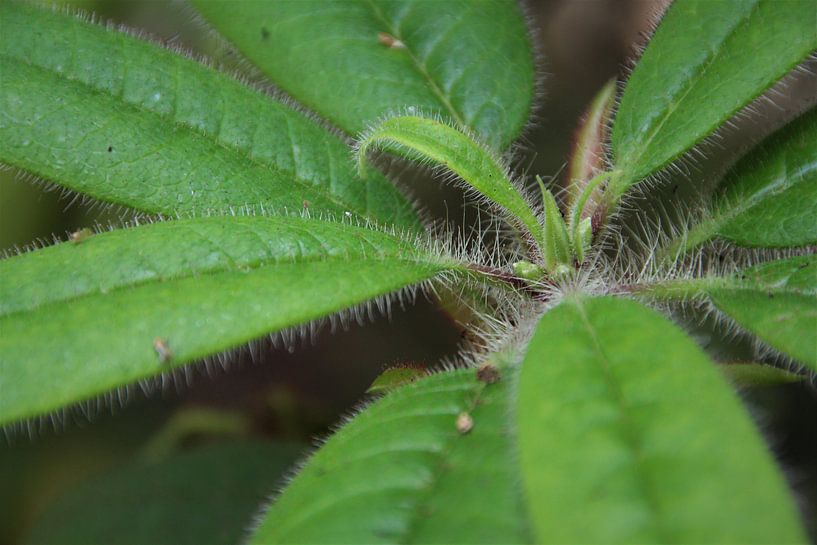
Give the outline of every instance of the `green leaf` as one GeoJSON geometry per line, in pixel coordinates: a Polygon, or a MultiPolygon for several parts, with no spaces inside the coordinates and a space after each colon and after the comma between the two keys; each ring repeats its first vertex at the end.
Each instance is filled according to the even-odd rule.
{"type": "Polygon", "coordinates": [[[291,2],[243,2],[239,10],[232,1],[193,0],[200,13],[268,77],[290,95],[348,133],[355,134],[386,114],[402,112],[407,105],[429,114],[441,114],[449,120],[474,129],[495,149],[506,149],[528,120],[533,101],[535,72],[530,39],[517,3],[507,0],[429,2],[412,0],[348,0],[341,3],[310,0],[291,2]]]}
{"type": "Polygon", "coordinates": [[[77,244],[67,243],[0,261],[0,360],[0,424],[36,415],[166,371],[176,366],[242,344],[267,333],[313,320],[433,277],[438,273],[458,267],[451,261],[424,253],[420,244],[361,227],[295,217],[215,217],[203,219],[174,221],[95,235],[77,244]],[[43,396],[44,384],[52,385],[43,396]]]}
{"type": "Polygon", "coordinates": [[[548,245],[538,219],[520,191],[510,180],[509,170],[495,155],[491,150],[478,144],[472,137],[462,131],[437,120],[414,116],[395,116],[383,120],[361,135],[357,145],[357,155],[359,171],[364,171],[367,150],[381,148],[399,152],[419,161],[443,167],[453,172],[480,195],[506,212],[508,221],[527,232],[536,242],[541,251],[548,245]]]}
{"type": "Polygon", "coordinates": [[[744,387],[757,387],[776,386],[805,381],[808,377],[804,375],[790,372],[780,368],[760,363],[744,363],[728,363],[720,365],[719,368],[730,381],[737,386],[744,387]]]}
{"type": "Polygon", "coordinates": [[[656,313],[623,298],[569,299],[540,319],[522,365],[516,411],[522,480],[536,543],[774,543],[805,542],[792,501],[768,451],[740,403],[708,358],[680,331],[656,313]]]}
{"type": "Polygon", "coordinates": [[[250,542],[256,544],[297,543],[519,543],[528,541],[521,512],[517,477],[514,469],[508,417],[511,378],[488,385],[477,380],[473,369],[434,374],[392,392],[366,409],[325,443],[270,508],[250,542]],[[467,433],[458,432],[457,420],[464,411],[473,419],[473,428],[467,433]]]}
{"type": "Polygon", "coordinates": [[[683,241],[669,246],[665,253],[672,257],[689,250],[714,237],[726,239],[742,246],[782,247],[799,246],[817,243],[817,136],[817,109],[813,109],[805,115],[785,127],[760,144],[728,172],[723,182],[721,191],[716,195],[709,217],[686,234],[683,241]]]}
{"type": "Polygon", "coordinates": [[[670,281],[650,286],[639,292],[651,298],[667,300],[691,300],[698,296],[707,296],[717,308],[721,310],[743,328],[774,348],[817,370],[817,343],[814,338],[817,327],[817,253],[769,262],[742,270],[728,277],[707,277],[689,280],[670,281]]]}
{"type": "Polygon", "coordinates": [[[615,166],[623,172],[615,181],[615,193],[620,195],[630,186],[663,167],[711,133],[726,120],[772,85],[817,48],[817,4],[812,0],[719,0],[676,0],[668,10],[627,83],[612,131],[612,146],[615,166]]]}
{"type": "Polygon", "coordinates": [[[416,230],[420,223],[406,200],[381,175],[371,171],[366,182],[357,178],[344,141],[293,109],[210,68],[126,34],[50,10],[13,2],[0,3],[0,59],[3,69],[0,81],[0,160],[71,189],[100,199],[150,212],[168,213],[213,210],[250,205],[278,212],[303,208],[341,215],[347,211],[416,230]]]}
{"type": "Polygon", "coordinates": [[[741,326],[778,350],[787,354],[817,370],[817,269],[817,255],[809,255],[764,264],[747,269],[726,280],[711,279],[705,289],[713,303],[741,326]]]}
{"type": "Polygon", "coordinates": [[[98,543],[144,545],[148,543],[155,545],[231,545],[241,541],[256,512],[258,506],[274,490],[282,475],[298,455],[298,450],[293,447],[262,442],[240,442],[203,447],[153,463],[136,461],[83,481],[53,502],[38,519],[26,542],[32,544],[58,543],[62,545],[98,543]]]}

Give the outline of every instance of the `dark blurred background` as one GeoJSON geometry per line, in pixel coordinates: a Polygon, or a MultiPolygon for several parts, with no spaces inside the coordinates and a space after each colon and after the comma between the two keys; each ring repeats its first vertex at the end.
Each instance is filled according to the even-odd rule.
{"type": "MultiPolygon", "coordinates": [[[[261,439],[285,446],[290,460],[295,459],[361,401],[369,384],[386,365],[409,362],[433,366],[455,353],[463,333],[434,303],[422,297],[406,312],[395,308],[392,318],[332,335],[324,332],[316,340],[292,352],[265,344],[254,359],[242,355],[227,371],[199,372],[190,385],[167,388],[148,397],[135,395],[127,404],[103,407],[90,421],[78,417],[55,432],[47,426],[0,440],[0,544],[20,543],[52,503],[79,483],[102,476],[122,465],[170,451],[239,440],[261,439]]],[[[565,164],[576,122],[597,90],[612,77],[623,77],[635,56],[635,44],[643,44],[664,2],[644,0],[549,0],[527,3],[544,63],[544,91],[533,126],[525,135],[517,167],[547,176],[555,176],[565,164]]],[[[799,497],[805,517],[814,533],[817,501],[817,394],[810,383],[746,390],[742,392],[799,497]]],[[[0,171],[0,249],[12,252],[38,241],[48,241],[94,223],[119,223],[127,218],[97,210],[14,178],[13,172],[0,171]]],[[[197,28],[183,3],[159,1],[79,0],[64,3],[97,13],[103,18],[144,30],[165,43],[213,56],[229,68],[235,61],[197,28]]],[[[739,122],[740,131],[728,131],[723,149],[707,151],[708,158],[679,183],[689,193],[701,191],[729,164],[737,154],[814,101],[815,78],[802,77],[791,81],[776,106],[763,105],[759,116],[739,122]]],[[[429,180],[417,180],[417,196],[435,215],[462,218],[462,194],[429,180]]],[[[704,326],[698,338],[727,354],[746,351],[740,341],[726,342],[704,326]]],[[[276,489],[277,475],[269,475],[263,485],[269,493],[276,489]]]]}

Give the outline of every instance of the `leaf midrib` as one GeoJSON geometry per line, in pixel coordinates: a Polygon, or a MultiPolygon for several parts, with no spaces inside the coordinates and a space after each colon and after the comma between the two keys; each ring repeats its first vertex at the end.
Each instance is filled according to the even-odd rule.
{"type": "MultiPolygon", "coordinates": [[[[104,96],[116,102],[131,111],[140,115],[155,117],[165,123],[186,131],[193,136],[210,144],[215,145],[253,166],[266,170],[274,177],[278,176],[282,178],[289,176],[293,182],[304,188],[323,193],[327,200],[346,210],[356,210],[356,206],[344,201],[331,191],[331,186],[328,191],[322,186],[300,177],[294,172],[276,167],[269,163],[258,160],[252,157],[248,151],[193,126],[175,119],[176,108],[172,114],[166,114],[146,108],[139,107],[137,104],[124,100],[123,97],[91,85],[79,79],[71,77],[64,73],[5,54],[0,54],[0,59],[29,67],[84,89],[88,92],[100,96],[104,96]]],[[[365,215],[370,217],[371,211],[369,207],[368,188],[369,183],[361,180],[360,183],[366,184],[366,208],[365,215]]],[[[123,83],[127,78],[128,60],[123,60],[123,83]]],[[[251,92],[270,100],[267,96],[252,89],[246,88],[251,92]]],[[[288,126],[291,121],[289,116],[284,115],[288,126]]],[[[294,152],[291,138],[289,148],[294,152]]],[[[121,203],[126,206],[134,207],[126,203],[121,203]]],[[[59,112],[59,107],[54,110],[59,112]]]]}
{"type": "Polygon", "coordinates": [[[432,77],[418,57],[404,38],[392,24],[388,21],[379,8],[372,0],[365,0],[366,5],[368,6],[374,16],[389,32],[393,36],[399,40],[404,44],[404,49],[416,71],[421,77],[427,83],[434,94],[440,101],[455,121],[461,126],[467,126],[462,115],[454,106],[451,102],[449,97],[443,92],[439,83],[432,77]]]}
{"type": "Polygon", "coordinates": [[[304,258],[273,260],[251,263],[237,268],[225,267],[217,267],[186,272],[181,274],[160,278],[146,279],[129,283],[124,283],[103,291],[99,290],[91,291],[45,302],[37,305],[0,314],[0,319],[10,318],[22,314],[39,311],[52,306],[70,304],[86,299],[102,296],[111,296],[119,292],[142,287],[148,285],[175,282],[193,278],[233,273],[247,274],[270,267],[274,267],[282,265],[293,265],[308,264],[318,262],[339,262],[346,263],[354,261],[381,262],[389,261],[428,266],[447,267],[452,270],[457,267],[453,262],[448,264],[441,260],[413,258],[389,254],[373,257],[360,256],[358,260],[352,259],[347,255],[329,256],[321,255],[304,258]]]}
{"type": "MultiPolygon", "coordinates": [[[[722,53],[724,48],[720,47],[697,66],[702,69],[697,73],[697,77],[691,77],[687,79],[687,85],[681,85],[678,89],[677,100],[670,102],[672,104],[662,119],[650,131],[649,135],[639,147],[640,151],[628,156],[629,160],[619,168],[623,171],[627,170],[644,156],[644,152],[654,140],[666,123],[689,94],[700,82],[703,76],[722,53]]],[[[733,35],[752,18],[763,0],[758,0],[744,18],[737,23],[724,37],[719,45],[721,46],[731,40],[733,35]]],[[[657,166],[654,170],[660,169],[684,153],[683,150],[666,159],[662,164],[657,166]]]]}
{"type": "Polygon", "coordinates": [[[641,490],[644,502],[652,515],[650,519],[652,523],[647,529],[655,538],[656,543],[669,543],[673,541],[660,524],[659,505],[650,474],[641,467],[641,456],[642,450],[639,444],[639,435],[633,421],[629,406],[610,368],[610,361],[606,354],[593,326],[590,322],[581,300],[577,298],[574,303],[584,326],[592,340],[594,352],[597,354],[602,376],[619,410],[619,416],[618,421],[622,429],[621,436],[632,456],[632,463],[638,486],[641,490]]]}

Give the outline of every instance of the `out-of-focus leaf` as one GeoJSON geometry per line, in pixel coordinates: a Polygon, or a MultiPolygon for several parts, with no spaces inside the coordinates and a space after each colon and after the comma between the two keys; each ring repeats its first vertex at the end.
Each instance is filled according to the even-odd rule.
{"type": "Polygon", "coordinates": [[[766,446],[740,403],[708,358],[685,334],[655,312],[623,298],[575,299],[569,299],[541,318],[522,364],[516,410],[519,439],[519,457],[528,515],[536,543],[786,543],[805,541],[793,502],[766,446]]]}
{"type": "Polygon", "coordinates": [[[56,500],[40,517],[26,541],[27,545],[87,545],[92,543],[114,545],[218,545],[232,545],[241,541],[259,506],[275,489],[282,475],[298,456],[299,448],[262,442],[240,442],[203,447],[151,463],[135,462],[85,480],[56,500]]]}

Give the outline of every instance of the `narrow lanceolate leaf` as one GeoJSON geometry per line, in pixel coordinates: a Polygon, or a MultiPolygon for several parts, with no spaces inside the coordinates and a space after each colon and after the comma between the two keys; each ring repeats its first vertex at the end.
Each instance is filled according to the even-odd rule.
{"type": "MultiPolygon", "coordinates": [[[[575,133],[573,146],[565,175],[568,208],[572,208],[594,177],[606,170],[607,166],[606,149],[611,116],[614,109],[617,88],[615,80],[611,80],[600,89],[588,107],[575,133]]],[[[601,200],[602,188],[595,188],[580,211],[583,218],[592,216],[601,200]]]]}
{"type": "Polygon", "coordinates": [[[386,114],[404,110],[407,105],[444,116],[449,120],[476,130],[494,149],[505,149],[520,132],[530,114],[534,93],[534,62],[529,38],[518,4],[511,0],[499,0],[430,2],[413,0],[350,0],[342,2],[311,0],[268,2],[243,2],[240,10],[229,0],[194,0],[197,10],[281,89],[350,134],[356,134],[386,114]]]}
{"type": "Polygon", "coordinates": [[[521,511],[508,416],[510,385],[506,377],[491,385],[478,381],[474,370],[460,370],[426,377],[386,395],[350,422],[317,452],[268,510],[250,543],[259,544],[290,543],[470,543],[520,543],[529,541],[521,511]]]}
{"type": "Polygon", "coordinates": [[[65,187],[104,200],[151,212],[165,213],[208,210],[254,205],[278,211],[306,208],[338,215],[348,212],[415,229],[419,222],[407,202],[381,175],[371,171],[366,182],[357,178],[344,141],[298,112],[210,68],[142,40],[47,9],[11,2],[0,3],[0,161],[30,172],[65,187]]]}
{"type": "Polygon", "coordinates": [[[421,162],[443,167],[453,172],[481,196],[505,211],[509,222],[519,224],[535,240],[540,249],[544,249],[546,244],[542,229],[536,216],[518,188],[510,181],[508,168],[499,161],[494,152],[479,144],[466,133],[443,122],[428,118],[413,116],[395,116],[383,120],[361,135],[357,145],[358,170],[363,172],[366,164],[366,154],[370,149],[383,148],[402,153],[421,162]]]}
{"type": "Polygon", "coordinates": [[[0,261],[0,386],[0,424],[36,415],[163,372],[176,366],[246,342],[272,331],[307,322],[427,279],[454,266],[451,262],[424,253],[417,245],[370,229],[309,219],[286,217],[216,217],[176,221],[94,235],[77,244],[70,242],[0,261]],[[43,396],[43,384],[56,385],[43,396]]]}
{"type": "Polygon", "coordinates": [[[615,164],[622,172],[615,182],[619,193],[669,163],[709,134],[740,109],[767,89],[817,48],[815,25],[817,5],[813,0],[676,0],[669,9],[628,82],[613,126],[612,143],[615,164]]]}
{"type": "Polygon", "coordinates": [[[132,462],[86,480],[57,498],[38,518],[25,543],[32,544],[58,543],[62,545],[86,545],[90,543],[115,543],[121,545],[232,545],[241,541],[260,503],[265,500],[298,455],[298,450],[291,445],[279,445],[262,442],[241,442],[209,446],[178,454],[157,462],[132,462]]]}
{"type": "Polygon", "coordinates": [[[682,242],[667,250],[668,254],[674,255],[693,248],[714,237],[722,238],[743,246],[780,247],[802,246],[817,243],[817,108],[808,113],[779,131],[753,150],[727,174],[711,208],[710,216],[691,230],[682,242]]]}
{"type": "Polygon", "coordinates": [[[658,314],[624,298],[569,299],[541,318],[522,365],[516,410],[522,480],[536,543],[787,543],[806,542],[783,479],[749,417],[716,368],[689,338],[658,314]]]}

